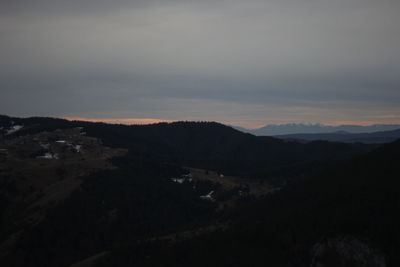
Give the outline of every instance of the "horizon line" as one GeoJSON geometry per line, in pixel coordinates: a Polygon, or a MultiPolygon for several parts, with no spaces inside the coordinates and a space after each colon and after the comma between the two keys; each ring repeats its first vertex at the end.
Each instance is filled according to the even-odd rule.
{"type": "Polygon", "coordinates": [[[132,117],[122,118],[98,118],[76,117],[61,117],[61,118],[72,121],[76,120],[77,121],[100,122],[113,124],[136,125],[144,125],[160,123],[171,123],[181,121],[213,121],[221,123],[230,126],[236,126],[245,128],[251,130],[257,129],[271,125],[277,125],[300,124],[311,125],[334,126],[362,126],[385,125],[396,125],[400,123],[387,122],[377,121],[330,121],[325,123],[317,122],[300,122],[302,121],[294,122],[270,123],[262,124],[258,123],[251,126],[247,123],[242,123],[238,122],[234,123],[226,121],[206,120],[173,120],[169,119],[149,118],[136,118],[132,117]]]}

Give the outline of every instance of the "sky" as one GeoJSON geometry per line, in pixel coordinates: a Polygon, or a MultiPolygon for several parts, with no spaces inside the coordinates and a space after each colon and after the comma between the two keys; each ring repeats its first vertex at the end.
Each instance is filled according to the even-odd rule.
{"type": "Polygon", "coordinates": [[[0,113],[15,116],[50,116],[101,120],[148,121],[198,120],[215,121],[252,128],[275,123],[304,122],[338,124],[400,123],[400,0],[249,0],[245,1],[231,0],[112,0],[0,0],[0,113]]]}

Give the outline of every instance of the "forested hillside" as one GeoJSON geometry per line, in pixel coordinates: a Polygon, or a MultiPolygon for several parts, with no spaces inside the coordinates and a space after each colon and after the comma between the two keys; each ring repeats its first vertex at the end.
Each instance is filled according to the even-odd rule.
{"type": "Polygon", "coordinates": [[[223,173],[274,180],[280,182],[300,174],[306,174],[325,166],[359,155],[376,147],[376,145],[346,144],[323,141],[317,141],[304,144],[298,142],[286,141],[271,137],[257,137],[250,134],[246,134],[224,125],[212,122],[187,122],[163,123],[148,125],[113,125],[101,123],[73,122],[59,119],[43,118],[15,119],[4,117],[3,120],[13,121],[14,123],[25,127],[12,135],[21,135],[45,131],[53,131],[60,128],[83,127],[85,132],[90,136],[100,138],[107,146],[128,149],[145,158],[151,158],[155,160],[208,169],[212,169],[223,173]]]}
{"type": "Polygon", "coordinates": [[[400,207],[398,172],[400,141],[382,146],[325,142],[301,143],[245,134],[226,126],[211,122],[184,122],[126,126],[45,118],[20,119],[1,116],[0,165],[0,266],[29,266],[254,266],[355,266],[398,266],[400,262],[397,251],[400,245],[397,213],[400,207]],[[361,255],[355,258],[348,255],[361,255]]]}
{"type": "Polygon", "coordinates": [[[400,142],[397,141],[350,162],[291,183],[280,191],[261,200],[250,200],[223,217],[232,224],[229,229],[216,232],[166,247],[159,244],[150,245],[136,253],[137,245],[131,244],[113,251],[101,266],[107,266],[111,263],[120,263],[114,266],[124,266],[127,262],[135,266],[299,266],[399,266],[400,231],[398,227],[400,220],[398,213],[400,207],[399,182],[400,161],[400,142]]]}

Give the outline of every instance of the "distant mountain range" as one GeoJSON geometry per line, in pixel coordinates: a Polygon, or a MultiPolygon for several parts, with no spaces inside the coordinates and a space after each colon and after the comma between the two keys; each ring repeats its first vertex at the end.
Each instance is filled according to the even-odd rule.
{"type": "Polygon", "coordinates": [[[287,140],[306,141],[314,141],[319,140],[336,142],[351,143],[379,144],[384,143],[389,143],[394,141],[400,138],[400,129],[389,131],[382,131],[370,133],[350,133],[342,131],[330,133],[303,134],[297,134],[277,135],[273,137],[275,137],[287,140]]]}
{"type": "Polygon", "coordinates": [[[366,126],[354,125],[342,125],[334,126],[319,124],[305,124],[291,123],[289,124],[269,125],[256,129],[247,129],[242,127],[232,126],[235,128],[243,132],[250,133],[259,136],[273,136],[295,134],[329,134],[333,133],[338,134],[351,134],[368,133],[390,131],[400,129],[400,124],[378,124],[366,126]]]}

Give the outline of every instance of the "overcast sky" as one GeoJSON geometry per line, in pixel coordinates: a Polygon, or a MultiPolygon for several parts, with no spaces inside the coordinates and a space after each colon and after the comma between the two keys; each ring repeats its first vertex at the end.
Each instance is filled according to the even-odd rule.
{"type": "Polygon", "coordinates": [[[300,122],[342,123],[400,123],[400,0],[249,0],[245,1],[227,0],[202,1],[186,0],[112,0],[0,0],[0,114],[19,116],[43,115],[48,116],[97,118],[153,118],[167,120],[211,120],[252,127],[274,123],[300,122]]]}

